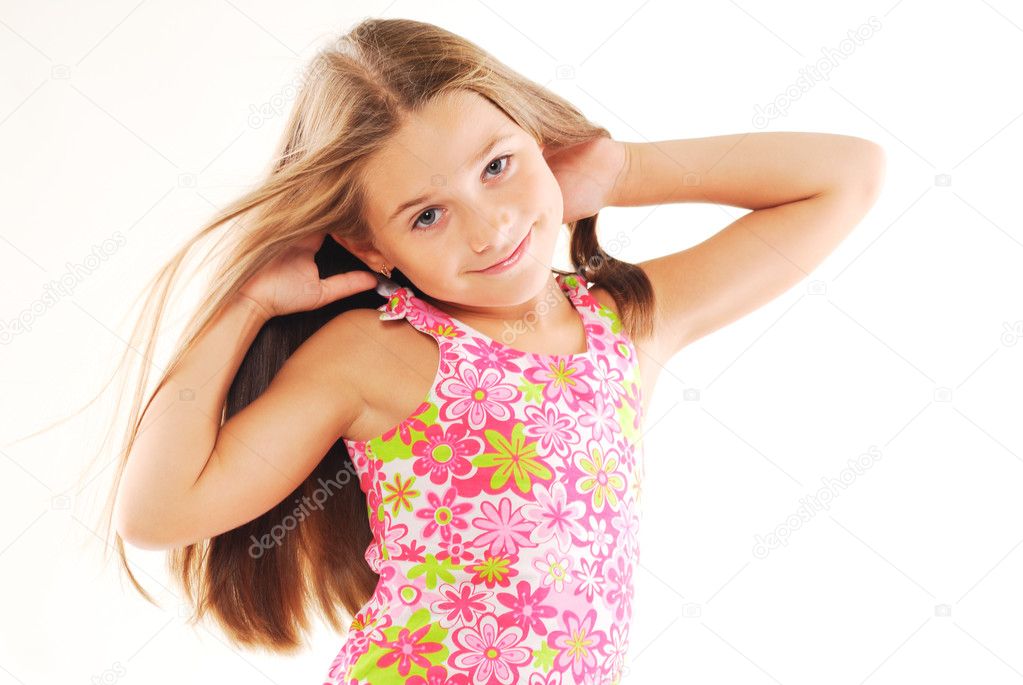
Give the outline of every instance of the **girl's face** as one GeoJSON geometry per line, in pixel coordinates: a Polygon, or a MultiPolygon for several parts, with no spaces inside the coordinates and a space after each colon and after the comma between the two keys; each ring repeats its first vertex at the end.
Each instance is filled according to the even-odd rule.
{"type": "Polygon", "coordinates": [[[554,281],[551,269],[553,251],[562,224],[563,200],[560,188],[542,154],[544,148],[493,104],[475,92],[460,90],[437,96],[417,114],[410,117],[387,146],[367,161],[367,218],[373,234],[374,246],[366,247],[341,243],[377,273],[382,266],[396,267],[429,297],[449,305],[447,309],[514,319],[554,281]],[[526,240],[516,264],[498,274],[480,271],[508,257],[526,240]]]}

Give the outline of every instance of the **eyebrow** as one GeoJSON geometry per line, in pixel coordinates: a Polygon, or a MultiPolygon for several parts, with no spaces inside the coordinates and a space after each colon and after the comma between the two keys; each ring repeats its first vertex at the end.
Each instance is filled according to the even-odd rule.
{"type": "MultiPolygon", "coordinates": [[[[514,137],[514,133],[496,134],[474,157],[469,160],[469,166],[474,167],[478,164],[500,143],[514,137]]],[[[418,204],[426,202],[431,196],[427,193],[402,203],[396,209],[388,219],[386,223],[391,224],[401,213],[418,204]]]]}

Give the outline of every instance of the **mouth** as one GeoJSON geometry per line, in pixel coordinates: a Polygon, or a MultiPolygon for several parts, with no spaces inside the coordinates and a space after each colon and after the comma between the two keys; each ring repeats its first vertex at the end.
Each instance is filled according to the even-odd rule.
{"type": "Polygon", "coordinates": [[[532,225],[524,237],[512,252],[506,257],[487,268],[474,271],[474,273],[491,274],[500,273],[509,269],[519,262],[528,247],[532,231],[532,225]]]}

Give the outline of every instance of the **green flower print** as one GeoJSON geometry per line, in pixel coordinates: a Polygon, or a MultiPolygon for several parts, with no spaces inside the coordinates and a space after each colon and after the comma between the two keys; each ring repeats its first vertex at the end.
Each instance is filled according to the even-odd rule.
{"type": "Polygon", "coordinates": [[[426,586],[431,589],[436,588],[438,578],[446,582],[451,583],[455,582],[455,577],[452,571],[461,568],[460,565],[452,563],[452,557],[447,557],[442,560],[438,560],[434,554],[426,554],[424,562],[414,566],[408,571],[407,576],[409,579],[413,579],[424,573],[426,574],[426,586]]]}
{"type": "Polygon", "coordinates": [[[542,669],[545,673],[550,671],[553,668],[554,660],[560,651],[549,646],[545,638],[541,643],[539,648],[533,650],[534,661],[532,666],[542,669]]]}
{"type": "MultiPolygon", "coordinates": [[[[633,407],[631,403],[623,398],[616,412],[623,436],[633,445],[637,444],[641,436],[640,430],[634,425],[637,412],[633,407]]],[[[638,385],[633,381],[626,381],[623,386],[627,395],[635,401],[638,396],[638,385]]]]}
{"type": "MultiPolygon", "coordinates": [[[[386,463],[396,459],[409,459],[413,458],[411,446],[417,441],[423,439],[424,432],[416,429],[413,425],[406,425],[403,429],[409,433],[409,439],[403,439],[400,431],[393,431],[387,440],[382,440],[379,436],[369,441],[368,445],[374,456],[386,463]]],[[[438,407],[431,402],[426,402],[424,410],[418,413],[414,417],[424,424],[424,428],[436,422],[439,412],[438,407]]]]}
{"type": "Polygon", "coordinates": [[[407,678],[417,675],[425,678],[427,671],[431,666],[445,664],[450,651],[443,641],[449,631],[436,622],[432,622],[429,609],[424,608],[414,612],[405,625],[395,625],[383,630],[385,641],[378,643],[374,642],[353,668],[349,675],[354,679],[386,685],[406,683],[407,678]]]}
{"type": "Polygon", "coordinates": [[[543,399],[543,392],[544,384],[540,383],[532,383],[524,376],[520,376],[522,383],[516,387],[522,394],[522,398],[524,402],[529,402],[535,404],[541,404],[543,399]]]}
{"type": "Polygon", "coordinates": [[[611,309],[601,304],[597,312],[598,315],[608,319],[611,332],[617,334],[622,330],[622,324],[616,313],[611,309]]]}
{"type": "Polygon", "coordinates": [[[618,491],[624,491],[625,487],[624,477],[617,471],[618,461],[614,458],[607,458],[599,448],[592,448],[592,459],[584,458],[580,460],[580,466],[588,475],[578,479],[576,486],[580,492],[586,493],[592,491],[592,500],[593,510],[598,512],[603,510],[605,501],[614,509],[619,506],[618,491]]]}
{"type": "Polygon", "coordinates": [[[497,452],[484,453],[474,458],[472,463],[478,467],[497,467],[491,476],[490,487],[494,490],[499,490],[508,482],[509,478],[514,478],[516,487],[523,493],[531,492],[533,482],[532,475],[541,480],[552,480],[553,474],[537,454],[535,442],[526,442],[523,422],[517,422],[513,429],[510,441],[498,431],[490,429],[485,430],[486,439],[497,452]]]}
{"type": "Polygon", "coordinates": [[[392,505],[392,515],[396,516],[401,509],[411,512],[412,510],[411,500],[417,497],[421,494],[418,490],[413,489],[412,486],[416,480],[416,476],[409,476],[407,480],[402,480],[402,473],[396,473],[392,482],[385,482],[382,487],[384,492],[383,503],[392,505]]]}

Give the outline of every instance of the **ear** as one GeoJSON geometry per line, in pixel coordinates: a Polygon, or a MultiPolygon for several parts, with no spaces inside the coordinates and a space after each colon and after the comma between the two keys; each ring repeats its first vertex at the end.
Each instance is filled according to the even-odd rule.
{"type": "Polygon", "coordinates": [[[390,265],[386,257],[376,249],[373,245],[362,242],[357,242],[342,237],[336,232],[328,233],[334,241],[354,255],[364,263],[372,271],[378,271],[384,265],[390,265]]]}

